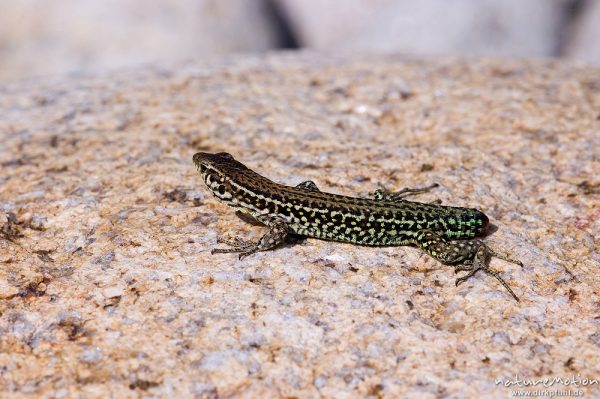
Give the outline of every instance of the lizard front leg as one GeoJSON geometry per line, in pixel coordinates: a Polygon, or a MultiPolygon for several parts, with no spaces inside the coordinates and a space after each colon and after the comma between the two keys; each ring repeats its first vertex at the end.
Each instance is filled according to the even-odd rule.
{"type": "Polygon", "coordinates": [[[303,189],[305,190],[314,192],[318,192],[320,191],[317,186],[313,181],[309,180],[302,182],[295,187],[298,188],[303,189]]]}
{"type": "Polygon", "coordinates": [[[287,224],[280,220],[276,220],[267,224],[271,229],[266,233],[256,242],[248,241],[237,238],[231,241],[220,238],[217,239],[217,243],[222,243],[230,246],[232,248],[214,248],[211,252],[211,254],[220,253],[239,253],[239,259],[241,259],[256,252],[263,251],[276,247],[284,242],[289,233],[289,229],[287,224]]]}

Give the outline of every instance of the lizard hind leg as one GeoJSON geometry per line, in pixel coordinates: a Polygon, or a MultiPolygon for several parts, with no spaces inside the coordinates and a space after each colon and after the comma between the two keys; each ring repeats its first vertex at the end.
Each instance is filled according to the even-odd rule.
{"type": "Polygon", "coordinates": [[[492,269],[488,266],[491,257],[498,257],[501,259],[522,265],[522,263],[511,259],[507,257],[500,257],[482,242],[478,240],[474,240],[477,245],[472,262],[460,264],[455,266],[457,272],[460,271],[468,271],[465,275],[457,278],[455,282],[456,286],[460,285],[471,277],[480,270],[497,279],[516,301],[519,302],[520,300],[504,279],[500,275],[496,270],[492,269]]]}
{"type": "Polygon", "coordinates": [[[520,300],[499,273],[488,266],[491,257],[497,257],[503,260],[522,265],[520,261],[512,259],[507,256],[499,254],[490,249],[486,244],[479,240],[463,241],[448,241],[443,237],[431,231],[421,233],[417,238],[417,244],[426,252],[443,263],[453,265],[457,273],[461,271],[468,272],[455,280],[457,286],[465,282],[479,271],[482,271],[492,276],[498,280],[516,301],[520,300]]]}
{"type": "Polygon", "coordinates": [[[499,253],[495,251],[488,247],[487,248],[487,249],[491,257],[495,257],[510,263],[513,263],[518,265],[522,267],[524,266],[522,262],[519,260],[514,259],[507,255],[499,253]]]}
{"type": "MultiPolygon", "coordinates": [[[[433,185],[420,188],[404,188],[398,191],[394,192],[388,190],[382,187],[376,190],[372,194],[373,198],[378,201],[395,202],[401,202],[407,197],[420,194],[425,193],[438,186],[438,183],[431,184],[433,185]]],[[[437,199],[434,203],[438,203],[437,199]]]]}

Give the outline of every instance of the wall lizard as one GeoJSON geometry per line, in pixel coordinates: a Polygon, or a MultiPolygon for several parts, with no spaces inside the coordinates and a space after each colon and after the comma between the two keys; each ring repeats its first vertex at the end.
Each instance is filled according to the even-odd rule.
{"type": "Polygon", "coordinates": [[[436,185],[418,189],[407,188],[397,192],[379,189],[374,192],[372,199],[344,196],[320,191],[313,181],[305,181],[293,187],[276,183],[251,170],[228,154],[223,152],[214,154],[199,152],[193,156],[193,161],[209,189],[217,198],[236,210],[236,214],[245,220],[266,225],[270,230],[255,242],[240,239],[228,240],[218,237],[217,243],[227,244],[230,248],[214,248],[211,253],[239,253],[239,258],[276,247],[291,237],[302,236],[373,246],[409,245],[416,246],[442,263],[454,266],[456,272],[463,271],[467,273],[455,280],[457,286],[471,277],[480,270],[494,277],[505,287],[515,300],[520,300],[498,273],[487,265],[492,256],[522,266],[521,262],[494,251],[476,237],[481,236],[489,222],[487,216],[477,209],[445,206],[434,203],[409,202],[406,197],[427,191],[436,185]]]}

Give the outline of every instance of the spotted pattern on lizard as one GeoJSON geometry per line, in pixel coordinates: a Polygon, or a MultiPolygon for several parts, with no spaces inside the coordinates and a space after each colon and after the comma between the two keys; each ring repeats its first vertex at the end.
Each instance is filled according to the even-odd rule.
{"type": "Polygon", "coordinates": [[[465,271],[465,275],[456,279],[456,286],[465,281],[480,270],[494,277],[505,287],[515,300],[519,299],[498,272],[486,266],[492,256],[523,266],[521,262],[491,250],[482,240],[476,238],[483,234],[489,222],[485,214],[474,208],[443,206],[438,203],[424,203],[408,201],[406,197],[428,191],[436,185],[418,189],[409,188],[396,192],[379,189],[373,193],[373,198],[359,198],[321,192],[313,181],[305,181],[294,187],[276,183],[251,170],[227,153],[208,153],[198,152],[193,157],[193,161],[211,192],[220,200],[235,210],[239,216],[268,226],[270,230],[256,242],[248,241],[237,238],[233,240],[217,239],[218,243],[228,244],[229,248],[215,248],[212,253],[238,252],[241,258],[256,252],[271,249],[282,243],[291,236],[303,236],[362,245],[377,246],[407,245],[416,246],[434,258],[445,264],[453,265],[456,272],[465,271]]]}

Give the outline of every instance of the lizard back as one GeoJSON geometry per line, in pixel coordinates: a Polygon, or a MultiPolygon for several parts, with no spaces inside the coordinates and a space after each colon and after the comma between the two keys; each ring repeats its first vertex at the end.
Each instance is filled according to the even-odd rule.
{"type": "Polygon", "coordinates": [[[425,230],[432,231],[448,239],[468,239],[481,235],[488,223],[486,215],[474,208],[454,207],[408,201],[391,202],[372,199],[353,197],[279,184],[253,171],[226,153],[209,154],[205,153],[197,153],[193,159],[205,182],[215,196],[233,208],[262,222],[274,218],[284,220],[295,234],[329,240],[348,242],[365,245],[400,245],[415,244],[417,234],[425,230]]]}

